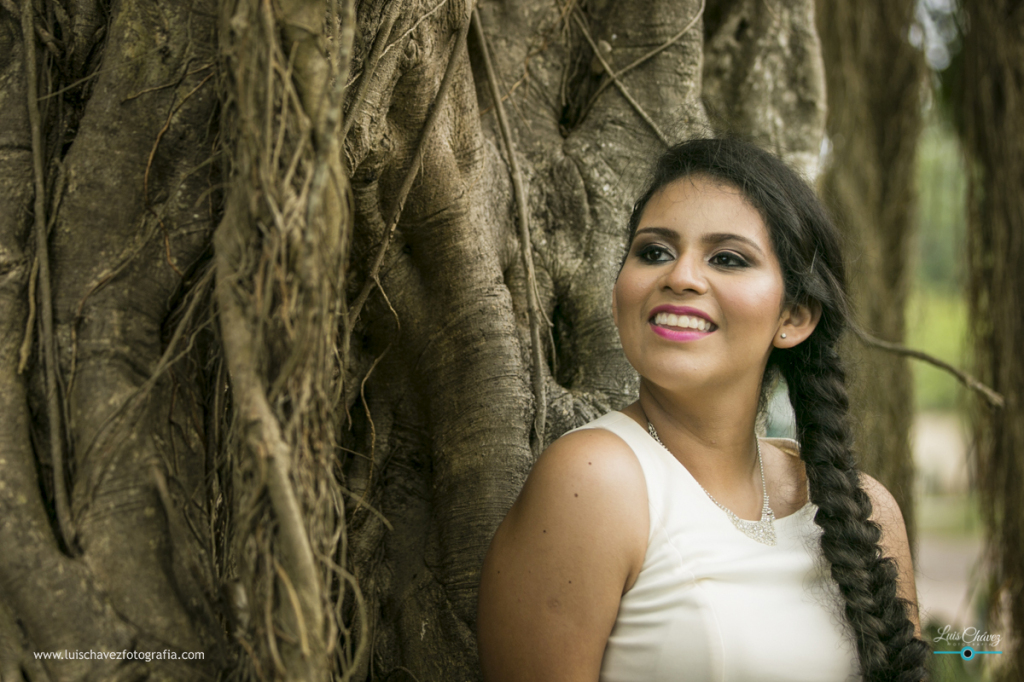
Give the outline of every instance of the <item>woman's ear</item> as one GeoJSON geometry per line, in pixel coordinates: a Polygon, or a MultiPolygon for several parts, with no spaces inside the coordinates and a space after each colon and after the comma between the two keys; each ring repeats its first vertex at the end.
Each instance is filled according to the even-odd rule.
{"type": "Polygon", "coordinates": [[[821,316],[821,306],[816,300],[809,303],[789,306],[783,311],[773,344],[777,348],[792,348],[807,339],[814,330],[821,316]]]}

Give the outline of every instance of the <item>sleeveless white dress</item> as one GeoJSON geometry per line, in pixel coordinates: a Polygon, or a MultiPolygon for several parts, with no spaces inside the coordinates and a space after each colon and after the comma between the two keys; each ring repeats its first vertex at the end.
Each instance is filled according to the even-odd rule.
{"type": "MultiPolygon", "coordinates": [[[[851,682],[859,679],[855,647],[843,622],[837,585],[831,578],[819,547],[820,528],[812,521],[817,506],[809,503],[798,511],[775,522],[778,545],[766,546],[742,534],[683,466],[641,426],[621,412],[612,412],[580,428],[604,428],[616,434],[632,448],[643,468],[649,501],[650,532],[644,564],[634,584],[624,595],[603,658],[600,682],[851,682]]],[[[784,439],[769,439],[779,448],[795,454],[797,443],[784,439]]]]}

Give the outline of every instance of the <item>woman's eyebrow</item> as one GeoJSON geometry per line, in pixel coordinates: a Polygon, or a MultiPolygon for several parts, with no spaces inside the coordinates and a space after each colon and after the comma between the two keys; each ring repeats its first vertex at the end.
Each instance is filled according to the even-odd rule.
{"type": "Polygon", "coordinates": [[[738,241],[747,245],[754,249],[762,255],[764,253],[760,246],[752,240],[744,236],[733,233],[709,233],[702,236],[702,241],[706,244],[716,245],[728,241],[738,241]]]}
{"type": "Polygon", "coordinates": [[[639,229],[635,232],[634,237],[642,234],[651,233],[669,239],[676,240],[679,236],[678,232],[672,229],[664,227],[645,227],[639,229]]]}
{"type": "MultiPolygon", "coordinates": [[[[707,233],[700,238],[702,242],[709,245],[715,245],[729,241],[738,241],[747,245],[754,249],[763,256],[765,251],[755,242],[747,237],[734,233],[707,233]]],[[[667,227],[649,226],[638,229],[634,235],[634,237],[644,234],[654,234],[670,240],[679,240],[679,233],[675,230],[667,227]]]]}

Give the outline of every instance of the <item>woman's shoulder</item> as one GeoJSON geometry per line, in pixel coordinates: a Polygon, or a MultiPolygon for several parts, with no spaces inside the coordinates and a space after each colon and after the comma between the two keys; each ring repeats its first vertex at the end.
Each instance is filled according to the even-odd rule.
{"type": "Polygon", "coordinates": [[[648,535],[643,473],[629,446],[612,432],[598,427],[572,431],[553,442],[537,460],[519,496],[495,534],[482,569],[479,595],[478,640],[485,679],[597,679],[603,652],[617,614],[621,595],[635,581],[643,562],[648,535]]]}
{"type": "Polygon", "coordinates": [[[646,552],[649,528],[646,482],[640,463],[627,443],[613,432],[602,428],[584,428],[567,433],[552,443],[537,460],[503,526],[530,535],[570,540],[578,559],[592,553],[628,563],[631,580],[635,576],[646,552]],[[579,546],[585,538],[596,544],[591,547],[579,546]]]}
{"type": "Polygon", "coordinates": [[[902,512],[896,500],[889,490],[879,481],[865,472],[860,472],[860,482],[862,487],[872,503],[872,510],[871,519],[880,525],[884,534],[888,528],[892,532],[905,534],[905,524],[902,512]]]}
{"type": "Polygon", "coordinates": [[[573,488],[573,500],[578,500],[577,494],[582,490],[588,492],[590,498],[599,497],[607,501],[627,502],[631,496],[644,496],[645,490],[643,471],[632,448],[618,432],[622,426],[621,421],[630,419],[616,411],[565,434],[550,444],[534,465],[523,492],[527,493],[529,487],[542,486],[552,492],[573,488]]]}
{"type": "MultiPolygon", "coordinates": [[[[494,536],[481,573],[479,627],[479,644],[486,677],[498,679],[500,670],[542,659],[550,679],[566,679],[582,670],[591,670],[596,679],[605,645],[615,620],[621,596],[634,583],[643,563],[649,532],[645,485],[640,465],[627,444],[612,432],[598,427],[573,431],[554,441],[537,460],[517,500],[494,536]]],[[[524,678],[540,679],[525,668],[524,678]]]]}

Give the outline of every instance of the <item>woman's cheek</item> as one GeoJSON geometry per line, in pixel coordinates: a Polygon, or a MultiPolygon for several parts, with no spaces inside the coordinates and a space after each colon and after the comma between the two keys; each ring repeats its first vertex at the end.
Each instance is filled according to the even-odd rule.
{"type": "Polygon", "coordinates": [[[769,281],[759,283],[746,287],[737,287],[733,295],[719,296],[724,311],[732,310],[733,323],[742,319],[755,326],[773,326],[778,318],[776,311],[780,311],[782,307],[782,298],[781,285],[775,286],[775,282],[769,281]]]}

